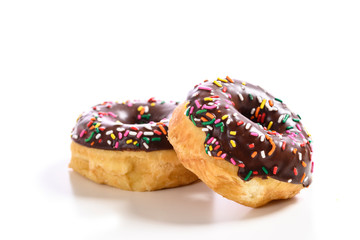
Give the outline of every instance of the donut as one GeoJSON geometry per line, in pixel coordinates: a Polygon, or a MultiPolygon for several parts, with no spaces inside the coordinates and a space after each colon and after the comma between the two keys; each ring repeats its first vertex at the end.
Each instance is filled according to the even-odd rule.
{"type": "Polygon", "coordinates": [[[193,173],[183,167],[167,138],[169,117],[179,103],[160,101],[152,98],[146,101],[106,102],[96,105],[89,111],[80,115],[71,134],[71,159],[69,167],[84,176],[98,183],[105,184],[125,190],[136,191],[149,191],[180,186],[195,182],[198,178],[193,173]]]}
{"type": "Polygon", "coordinates": [[[174,111],[169,124],[169,139],[183,165],[194,173],[206,184],[212,189],[224,197],[249,207],[260,207],[273,200],[291,198],[311,184],[313,168],[311,138],[303,126],[300,116],[290,111],[280,99],[274,97],[259,86],[226,77],[225,79],[219,78],[214,81],[205,81],[201,84],[196,85],[193,90],[189,92],[186,102],[178,106],[174,111]]]}

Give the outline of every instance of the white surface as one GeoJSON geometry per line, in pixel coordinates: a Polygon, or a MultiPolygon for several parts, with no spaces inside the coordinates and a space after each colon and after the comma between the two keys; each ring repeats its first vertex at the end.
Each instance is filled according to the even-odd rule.
{"type": "Polygon", "coordinates": [[[359,167],[358,140],[360,60],[359,5],[356,1],[252,1],[243,2],[216,1],[126,1],[0,1],[0,65],[1,135],[0,140],[1,158],[0,239],[7,239],[113,239],[254,239],[262,237],[269,239],[325,239],[329,237],[357,237],[357,220],[349,220],[360,215],[357,200],[359,167]],[[302,116],[304,124],[313,137],[315,169],[313,184],[292,200],[276,202],[259,209],[252,209],[234,203],[214,193],[201,183],[175,189],[146,193],[133,193],[95,184],[68,169],[67,165],[70,159],[70,132],[78,115],[89,107],[106,100],[146,99],[153,96],[167,100],[184,100],[192,86],[205,79],[214,79],[226,75],[261,85],[271,93],[285,101],[291,109],[302,116]]]}

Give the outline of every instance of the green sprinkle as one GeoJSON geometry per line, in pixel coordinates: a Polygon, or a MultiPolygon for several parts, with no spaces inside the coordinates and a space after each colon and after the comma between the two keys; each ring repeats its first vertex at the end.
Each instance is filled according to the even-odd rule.
{"type": "Polygon", "coordinates": [[[248,95],[251,101],[254,99],[252,95],[250,94],[248,95]]]}
{"type": "Polygon", "coordinates": [[[206,145],[205,150],[206,154],[208,154],[208,151],[209,145],[206,145]]]}
{"type": "Polygon", "coordinates": [[[135,146],[139,147],[140,144],[138,142],[135,146]]]}
{"type": "Polygon", "coordinates": [[[161,141],[161,138],[159,137],[155,137],[150,140],[152,141],[161,141]]]}
{"type": "Polygon", "coordinates": [[[206,136],[205,141],[207,141],[209,139],[210,135],[210,134],[209,132],[206,136]]]}
{"type": "Polygon", "coordinates": [[[246,177],[244,179],[246,182],[248,180],[252,173],[252,171],[250,170],[246,177]]]}
{"type": "Polygon", "coordinates": [[[222,122],[215,124],[215,127],[220,127],[224,125],[224,123],[222,122]]]}
{"type": "Polygon", "coordinates": [[[264,167],[262,167],[262,168],[266,175],[267,173],[268,175],[268,170],[264,167]]]}
{"type": "Polygon", "coordinates": [[[193,115],[190,115],[192,121],[195,126],[196,126],[196,124],[194,120],[193,115]]]}
{"type": "Polygon", "coordinates": [[[148,144],[149,144],[150,140],[148,137],[143,137],[142,139],[148,144]]]}
{"type": "Polygon", "coordinates": [[[298,113],[297,115],[300,120],[301,118],[299,114],[298,113]]]}
{"type": "Polygon", "coordinates": [[[201,109],[203,110],[199,110],[195,113],[198,114],[200,114],[208,111],[205,109],[201,109]]]}
{"type": "Polygon", "coordinates": [[[101,131],[97,128],[95,128],[96,133],[99,133],[101,131]]]}
{"type": "Polygon", "coordinates": [[[277,98],[275,98],[275,100],[282,103],[283,101],[281,99],[277,98]]]}
{"type": "Polygon", "coordinates": [[[287,130],[295,128],[292,126],[287,126],[286,129],[287,130]]]}
{"type": "Polygon", "coordinates": [[[96,132],[92,132],[90,136],[86,139],[85,138],[85,142],[89,142],[92,138],[95,133],[96,132]]]}
{"type": "Polygon", "coordinates": [[[186,111],[186,116],[189,116],[190,108],[189,106],[186,111]]]}
{"type": "Polygon", "coordinates": [[[210,125],[214,123],[215,122],[215,118],[214,118],[211,120],[206,122],[202,122],[202,125],[206,126],[204,125],[210,125]]]}
{"type": "Polygon", "coordinates": [[[224,132],[224,126],[221,126],[220,128],[221,132],[224,132]]]}
{"type": "Polygon", "coordinates": [[[164,104],[166,102],[164,101],[163,101],[159,104],[164,104]]]}
{"type": "Polygon", "coordinates": [[[285,123],[288,119],[290,115],[289,114],[285,114],[285,116],[283,120],[282,119],[282,123],[285,123]]]}
{"type": "Polygon", "coordinates": [[[300,122],[300,119],[297,119],[293,118],[292,120],[295,122],[300,122]]]}
{"type": "Polygon", "coordinates": [[[151,114],[144,114],[140,117],[143,119],[144,118],[148,120],[150,119],[151,114]]]}

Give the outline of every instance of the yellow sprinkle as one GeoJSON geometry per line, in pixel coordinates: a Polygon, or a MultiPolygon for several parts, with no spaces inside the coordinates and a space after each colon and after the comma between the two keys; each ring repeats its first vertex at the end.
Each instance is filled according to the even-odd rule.
{"type": "Polygon", "coordinates": [[[272,126],[273,124],[273,121],[270,121],[267,128],[269,131],[272,126]]]}
{"type": "Polygon", "coordinates": [[[246,84],[246,82],[241,82],[243,83],[241,84],[245,86],[246,84]]]}
{"type": "Polygon", "coordinates": [[[101,124],[102,123],[97,123],[94,127],[94,128],[98,128],[101,124]]]}
{"type": "Polygon", "coordinates": [[[185,107],[189,107],[188,106],[190,103],[188,100],[185,105],[185,107]]]}
{"type": "Polygon", "coordinates": [[[230,131],[230,135],[236,135],[237,132],[235,131],[230,131]]]}
{"type": "Polygon", "coordinates": [[[156,105],[156,104],[154,102],[149,105],[154,106],[156,105]]]}
{"type": "Polygon", "coordinates": [[[213,149],[212,145],[210,145],[209,148],[210,151],[214,150],[213,149]]]}
{"type": "Polygon", "coordinates": [[[267,100],[265,99],[263,99],[261,105],[260,104],[260,109],[263,109],[267,100]]]}
{"type": "Polygon", "coordinates": [[[137,111],[141,111],[143,108],[143,106],[139,106],[137,109],[137,111]]]}
{"type": "Polygon", "coordinates": [[[306,133],[310,138],[311,136],[311,134],[303,127],[306,133]]]}
{"type": "Polygon", "coordinates": [[[139,142],[136,141],[134,141],[133,144],[135,145],[139,142]]]}
{"type": "Polygon", "coordinates": [[[219,87],[222,87],[222,85],[218,82],[215,80],[212,82],[219,87]]]}
{"type": "Polygon", "coordinates": [[[228,81],[224,79],[220,78],[217,78],[217,80],[227,83],[228,81]]]}
{"type": "Polygon", "coordinates": [[[132,139],[130,139],[125,142],[128,144],[130,144],[132,141],[132,139]]]}
{"type": "Polygon", "coordinates": [[[116,138],[114,134],[113,133],[110,135],[113,140],[116,138]]]}
{"type": "Polygon", "coordinates": [[[223,115],[222,118],[222,120],[226,120],[224,119],[228,118],[228,115],[223,115]]]}
{"type": "Polygon", "coordinates": [[[234,140],[230,140],[231,145],[234,147],[236,147],[236,142],[234,140]]]}
{"type": "Polygon", "coordinates": [[[213,98],[207,97],[206,98],[205,96],[204,101],[213,101],[213,98]]]}

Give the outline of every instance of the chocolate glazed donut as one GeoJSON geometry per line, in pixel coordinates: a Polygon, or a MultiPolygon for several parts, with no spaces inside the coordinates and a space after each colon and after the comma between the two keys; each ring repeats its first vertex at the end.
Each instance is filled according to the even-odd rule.
{"type": "Polygon", "coordinates": [[[300,116],[291,112],[281,100],[272,96],[260,87],[227,77],[226,79],[220,79],[197,86],[188,95],[189,104],[186,113],[196,126],[202,128],[207,134],[205,141],[205,151],[211,156],[224,159],[239,167],[238,174],[245,181],[249,180],[256,176],[265,178],[269,176],[278,180],[301,184],[306,187],[310,185],[313,162],[311,162],[311,155],[312,151],[310,135],[305,130],[302,125],[300,116]]]}
{"type": "Polygon", "coordinates": [[[248,206],[257,207],[263,205],[272,200],[290,198],[297,194],[303,187],[308,187],[312,180],[313,163],[311,159],[312,151],[310,135],[306,131],[302,125],[300,116],[291,112],[281,100],[272,96],[260,87],[226,77],[226,79],[219,78],[211,82],[207,80],[203,83],[195,86],[193,90],[189,92],[186,103],[179,106],[174,112],[170,124],[169,139],[176,151],[181,162],[214,190],[224,196],[228,198],[248,206]],[[234,179],[231,173],[236,171],[241,181],[234,179]],[[181,132],[179,128],[184,129],[185,125],[192,130],[181,132]],[[192,151],[188,151],[190,143],[194,147],[192,151]],[[201,140],[203,145],[199,145],[201,140]],[[190,141],[189,145],[186,141],[190,141]]]}
{"type": "Polygon", "coordinates": [[[198,180],[195,175],[183,167],[167,138],[168,122],[171,115],[178,103],[161,101],[152,98],[147,101],[106,102],[96,105],[89,111],[80,115],[71,135],[73,141],[71,145],[72,157],[69,166],[82,175],[98,183],[105,184],[126,190],[137,191],[148,191],[185,185],[198,180]]]}

